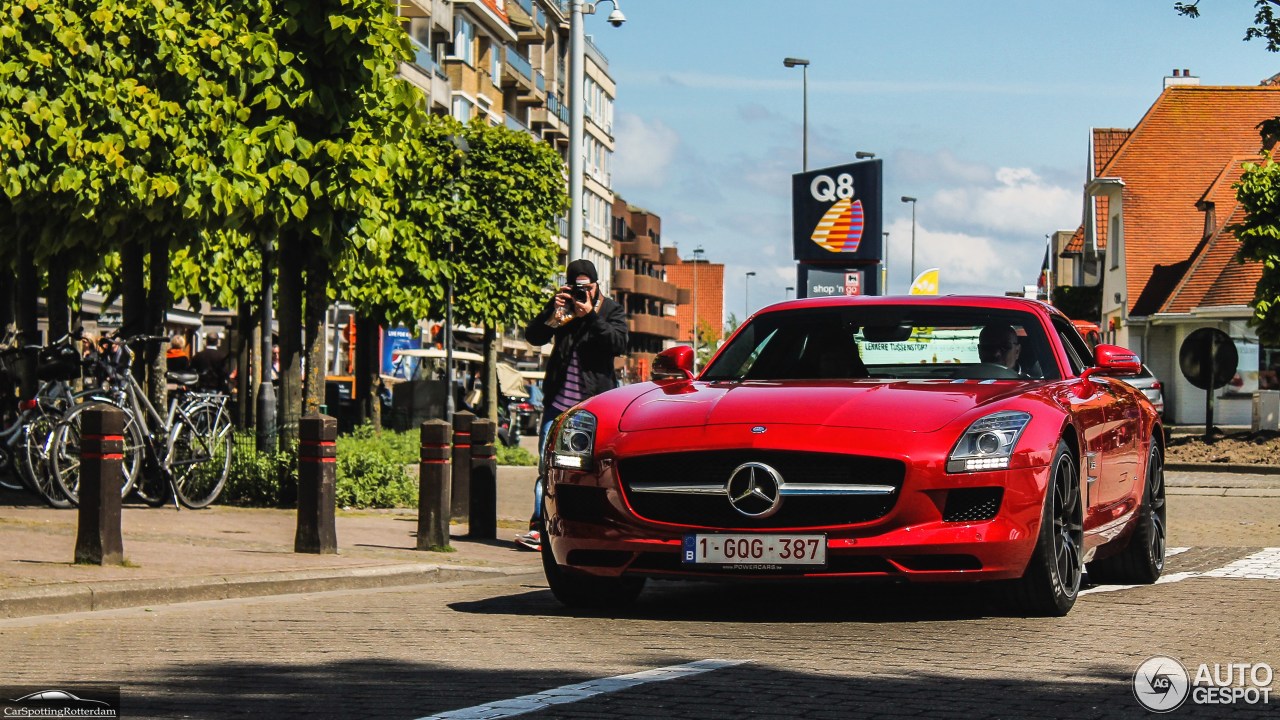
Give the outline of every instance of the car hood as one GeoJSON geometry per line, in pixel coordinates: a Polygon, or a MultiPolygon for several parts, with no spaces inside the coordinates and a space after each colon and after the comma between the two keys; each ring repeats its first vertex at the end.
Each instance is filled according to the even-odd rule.
{"type": "Polygon", "coordinates": [[[730,383],[684,383],[659,387],[639,396],[628,405],[618,423],[621,432],[726,424],[786,424],[928,432],[936,431],[971,409],[1026,390],[1027,382],[1009,381],[979,383],[979,381],[912,380],[908,381],[797,381],[730,383]]]}

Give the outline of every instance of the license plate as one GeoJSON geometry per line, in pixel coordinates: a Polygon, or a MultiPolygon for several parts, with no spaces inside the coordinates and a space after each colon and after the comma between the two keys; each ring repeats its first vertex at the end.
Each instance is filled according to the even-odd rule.
{"type": "Polygon", "coordinates": [[[741,569],[774,569],[792,566],[826,566],[826,535],[741,534],[699,534],[684,536],[682,559],[685,564],[705,564],[735,567],[741,569]]]}

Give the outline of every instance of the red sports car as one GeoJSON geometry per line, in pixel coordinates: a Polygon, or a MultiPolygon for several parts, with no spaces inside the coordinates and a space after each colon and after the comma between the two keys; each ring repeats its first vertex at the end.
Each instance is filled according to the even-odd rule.
{"type": "Polygon", "coordinates": [[[859,297],[793,300],[763,309],[737,330],[695,379],[690,347],[671,348],[655,358],[652,382],[627,386],[591,398],[558,418],[545,457],[543,565],[552,591],[566,605],[605,607],[635,600],[647,578],[882,578],[912,581],[1002,581],[1023,613],[1063,616],[1073,606],[1087,565],[1090,582],[1153,583],[1163,571],[1166,516],[1161,419],[1142,393],[1112,377],[1139,373],[1140,359],[1126,348],[1102,344],[1091,350],[1068,318],[1040,302],[1000,297],[859,297]]]}

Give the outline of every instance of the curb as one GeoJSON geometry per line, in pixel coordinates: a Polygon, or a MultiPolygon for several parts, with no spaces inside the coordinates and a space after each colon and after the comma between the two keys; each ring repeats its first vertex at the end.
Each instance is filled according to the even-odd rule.
{"type": "Polygon", "coordinates": [[[1206,472],[1232,473],[1262,475],[1280,475],[1280,465],[1245,464],[1229,463],[1186,463],[1166,462],[1163,468],[1168,471],[1206,472]]]}
{"type": "Polygon", "coordinates": [[[364,589],[457,581],[540,572],[540,568],[499,568],[421,564],[406,564],[309,571],[295,571],[219,576],[206,576],[175,579],[71,583],[0,591],[0,618],[7,619],[193,602],[353,589],[364,589]]]}

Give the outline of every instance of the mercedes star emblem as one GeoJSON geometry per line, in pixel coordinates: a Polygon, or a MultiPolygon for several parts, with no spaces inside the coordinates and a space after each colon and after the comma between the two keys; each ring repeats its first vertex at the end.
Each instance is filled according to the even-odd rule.
{"type": "Polygon", "coordinates": [[[782,502],[781,489],[784,481],[778,471],[766,464],[755,462],[748,462],[737,467],[731,474],[727,483],[726,490],[730,503],[736,511],[745,516],[760,519],[770,517],[780,509],[782,502]]]}

